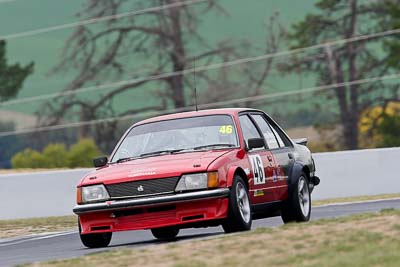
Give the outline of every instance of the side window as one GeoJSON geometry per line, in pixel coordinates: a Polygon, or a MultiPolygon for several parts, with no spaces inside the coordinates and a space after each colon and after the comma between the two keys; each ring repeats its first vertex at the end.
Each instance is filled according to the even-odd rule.
{"type": "Polygon", "coordinates": [[[275,128],[271,125],[270,125],[278,141],[280,147],[285,147],[285,144],[275,128]]]}
{"type": "Polygon", "coordinates": [[[291,142],[289,139],[283,132],[279,127],[277,127],[276,123],[273,122],[268,120],[268,123],[271,127],[278,139],[279,144],[283,147],[291,146],[291,142]]]}
{"type": "Polygon", "coordinates": [[[261,137],[255,126],[248,116],[246,115],[241,115],[239,118],[240,123],[243,135],[246,145],[247,145],[247,140],[251,138],[259,138],[261,137]]]}
{"type": "Polygon", "coordinates": [[[281,141],[283,140],[278,139],[278,141],[275,137],[275,135],[266,121],[261,115],[251,115],[251,116],[255,121],[259,127],[262,132],[265,139],[267,143],[269,148],[272,149],[279,148],[280,145],[278,144],[279,140],[281,141]]]}

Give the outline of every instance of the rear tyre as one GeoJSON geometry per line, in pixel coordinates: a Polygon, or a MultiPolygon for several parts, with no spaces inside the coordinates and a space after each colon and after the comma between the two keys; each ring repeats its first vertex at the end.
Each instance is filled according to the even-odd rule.
{"type": "Polygon", "coordinates": [[[289,189],[289,197],[285,205],[281,211],[281,216],[284,223],[297,222],[305,222],[310,220],[311,210],[311,196],[308,182],[307,177],[303,172],[295,183],[292,188],[289,189]]]}
{"type": "Polygon", "coordinates": [[[81,234],[81,227],[78,221],[80,238],[83,245],[89,248],[96,248],[107,247],[110,243],[112,236],[112,232],[105,233],[87,234],[81,234]]]}
{"type": "Polygon", "coordinates": [[[225,233],[229,233],[241,231],[246,231],[251,229],[252,222],[251,207],[248,195],[248,191],[246,186],[243,180],[240,176],[236,175],[234,178],[229,197],[229,208],[228,215],[227,219],[223,222],[222,226],[225,232],[225,233]]]}
{"type": "Polygon", "coordinates": [[[151,231],[154,237],[161,240],[171,240],[175,239],[179,232],[179,229],[175,227],[163,227],[161,228],[157,228],[151,229],[151,231]]]}

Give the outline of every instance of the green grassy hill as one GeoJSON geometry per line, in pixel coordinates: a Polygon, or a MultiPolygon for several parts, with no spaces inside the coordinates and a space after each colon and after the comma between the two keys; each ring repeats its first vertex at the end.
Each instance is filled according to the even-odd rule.
{"type": "MultiPolygon", "coordinates": [[[[224,16],[210,13],[203,17],[200,32],[210,43],[225,39],[230,39],[234,40],[245,39],[254,44],[262,44],[265,39],[265,29],[263,25],[274,12],[279,12],[281,20],[286,26],[303,18],[306,13],[310,12],[313,8],[314,1],[303,0],[299,1],[287,0],[276,1],[254,0],[219,0],[220,3],[230,15],[224,16]]],[[[8,57],[10,62],[27,63],[31,61],[35,61],[35,72],[26,82],[18,98],[28,97],[60,91],[73,77],[73,71],[65,73],[48,76],[49,71],[59,62],[65,40],[73,31],[69,29],[49,33],[15,39],[8,41],[8,57]]],[[[85,1],[79,0],[66,1],[60,0],[16,0],[16,1],[0,4],[0,36],[4,35],[76,21],[78,19],[73,15],[81,9],[85,1]]],[[[115,107],[121,110],[154,100],[151,88],[144,90],[137,90],[116,98],[115,107]]],[[[268,80],[272,88],[288,90],[298,88],[298,81],[295,77],[283,78],[276,74],[268,80]]],[[[27,113],[34,113],[43,102],[32,102],[28,104],[7,106],[6,109],[27,113]]],[[[83,95],[81,97],[92,97],[103,92],[99,92],[83,95]]],[[[307,81],[302,85],[307,87],[307,81]]],[[[248,54],[252,57],[257,54],[248,54]]]]}

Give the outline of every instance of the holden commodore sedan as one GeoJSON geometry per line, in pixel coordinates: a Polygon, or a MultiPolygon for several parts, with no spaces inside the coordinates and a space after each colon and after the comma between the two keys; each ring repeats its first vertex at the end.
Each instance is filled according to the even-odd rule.
{"type": "Polygon", "coordinates": [[[136,123],[126,131],[109,158],[103,157],[94,160],[95,170],[84,177],[77,186],[77,204],[73,210],[79,217],[79,229],[82,242],[85,246],[91,248],[108,246],[113,232],[143,229],[150,229],[156,239],[174,239],[178,234],[180,229],[191,227],[205,227],[221,225],[226,233],[249,230],[254,219],[276,216],[281,216],[284,222],[302,222],[310,220],[311,208],[311,193],[320,180],[315,174],[315,166],[310,150],[306,147],[307,139],[293,140],[263,111],[252,109],[216,109],[174,114],[156,117],[136,123]]]}

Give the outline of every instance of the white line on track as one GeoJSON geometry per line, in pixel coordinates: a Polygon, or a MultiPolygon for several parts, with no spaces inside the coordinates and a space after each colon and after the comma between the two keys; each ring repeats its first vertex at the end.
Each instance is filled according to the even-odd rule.
{"type": "Polygon", "coordinates": [[[77,232],[75,229],[74,231],[60,232],[49,234],[41,235],[43,234],[35,235],[34,235],[30,237],[23,237],[17,238],[13,240],[11,239],[0,241],[0,247],[15,245],[27,242],[39,240],[52,238],[62,236],[74,234],[78,233],[77,232]]]}

